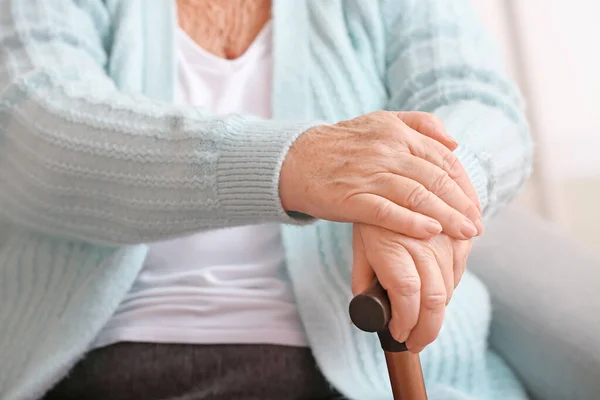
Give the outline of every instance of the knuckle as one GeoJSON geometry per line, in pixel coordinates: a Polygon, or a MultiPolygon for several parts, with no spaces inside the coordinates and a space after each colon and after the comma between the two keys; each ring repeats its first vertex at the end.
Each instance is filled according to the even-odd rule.
{"type": "Polygon", "coordinates": [[[388,268],[392,269],[400,265],[406,264],[410,261],[412,261],[412,257],[409,251],[405,248],[404,244],[401,239],[397,239],[398,235],[393,235],[390,237],[386,238],[386,246],[384,247],[386,251],[385,255],[387,262],[388,268]]]}
{"type": "Polygon", "coordinates": [[[412,214],[410,215],[409,215],[404,225],[406,227],[406,231],[409,232],[417,233],[421,232],[424,227],[422,220],[416,215],[412,214]]]}
{"type": "Polygon", "coordinates": [[[402,126],[400,125],[401,121],[399,119],[398,122],[394,121],[390,121],[385,123],[384,129],[382,130],[382,134],[384,134],[388,139],[393,140],[397,140],[401,135],[402,130],[402,126]]]}
{"type": "Polygon", "coordinates": [[[457,157],[453,153],[448,151],[444,155],[442,161],[442,167],[451,177],[455,178],[461,175],[461,165],[457,157]]]}
{"type": "Polygon", "coordinates": [[[439,242],[437,237],[436,237],[425,240],[421,240],[420,243],[423,248],[431,254],[435,256],[436,252],[438,251],[440,247],[439,242]]]}
{"type": "Polygon", "coordinates": [[[381,110],[378,110],[371,112],[369,115],[376,118],[377,119],[388,118],[390,113],[388,112],[390,111],[381,110]]]}
{"type": "Polygon", "coordinates": [[[422,300],[421,304],[423,308],[429,311],[436,311],[445,306],[447,299],[447,295],[445,291],[430,293],[424,296],[422,300]]]}
{"type": "Polygon", "coordinates": [[[436,125],[440,127],[444,127],[444,124],[442,120],[437,115],[430,113],[426,113],[425,116],[428,120],[431,123],[436,125]]]}
{"type": "Polygon", "coordinates": [[[384,140],[377,140],[377,141],[371,144],[371,148],[377,157],[386,159],[390,157],[391,150],[389,144],[384,140]]]}
{"type": "Polygon", "coordinates": [[[464,215],[472,217],[479,216],[480,214],[480,213],[477,207],[470,201],[469,200],[469,205],[465,211],[465,213],[464,215]]]}
{"type": "Polygon", "coordinates": [[[386,172],[378,172],[374,174],[373,175],[373,183],[378,187],[388,187],[393,184],[394,178],[393,174],[386,172]]]}
{"type": "Polygon", "coordinates": [[[426,346],[430,344],[436,340],[439,334],[439,330],[435,329],[431,329],[431,330],[422,333],[421,337],[417,338],[416,342],[421,346],[426,346]]]}
{"type": "Polygon", "coordinates": [[[417,262],[426,263],[437,262],[436,259],[435,255],[431,249],[427,247],[423,246],[415,251],[414,252],[413,256],[417,262]]]}
{"type": "Polygon", "coordinates": [[[442,171],[435,179],[431,187],[431,191],[435,193],[439,196],[445,196],[449,194],[453,191],[454,187],[454,182],[446,171],[442,171]]]}
{"type": "Polygon", "coordinates": [[[390,217],[392,212],[391,207],[389,203],[385,201],[380,201],[376,203],[374,213],[375,219],[378,223],[387,221],[389,217],[390,217]]]}
{"type": "Polygon", "coordinates": [[[389,130],[394,128],[400,120],[394,116],[392,112],[386,111],[376,111],[368,115],[372,117],[370,119],[373,124],[379,128],[384,128],[381,133],[388,133],[389,130]]]}
{"type": "Polygon", "coordinates": [[[458,229],[458,227],[462,226],[462,225],[466,219],[465,216],[458,211],[454,209],[452,209],[449,214],[448,219],[449,224],[458,229]]]}
{"type": "Polygon", "coordinates": [[[407,125],[406,124],[402,119],[398,118],[390,118],[386,120],[386,131],[394,135],[398,135],[400,133],[405,129],[407,125]]]}
{"type": "Polygon", "coordinates": [[[409,193],[406,200],[406,203],[409,208],[418,208],[429,201],[430,197],[430,193],[422,184],[417,184],[409,193]]]}
{"type": "Polygon", "coordinates": [[[410,275],[401,278],[398,282],[389,289],[393,292],[403,297],[410,297],[420,293],[421,287],[421,282],[419,276],[415,275],[410,275]]]}

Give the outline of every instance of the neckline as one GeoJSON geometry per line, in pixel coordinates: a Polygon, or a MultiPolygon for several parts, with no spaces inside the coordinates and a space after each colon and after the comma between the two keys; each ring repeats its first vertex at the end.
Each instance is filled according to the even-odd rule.
{"type": "Polygon", "coordinates": [[[245,52],[235,59],[227,59],[216,55],[210,52],[201,46],[186,33],[181,27],[177,26],[178,35],[184,42],[186,46],[192,49],[203,57],[210,60],[211,62],[220,64],[224,68],[230,68],[238,66],[254,56],[264,49],[268,43],[266,42],[267,36],[271,33],[272,27],[272,19],[266,22],[245,52]]]}
{"type": "MultiPolygon", "coordinates": [[[[272,32],[271,48],[273,59],[272,118],[280,120],[284,119],[296,121],[315,119],[311,112],[312,102],[307,89],[309,84],[309,74],[306,66],[310,59],[309,40],[310,18],[307,0],[272,0],[272,16],[271,20],[272,32]]],[[[139,82],[132,81],[129,87],[137,89],[153,99],[169,102],[174,102],[177,82],[177,29],[178,25],[176,1],[158,1],[144,7],[143,2],[134,2],[144,34],[141,51],[144,62],[129,67],[135,69],[140,75],[139,82]]]]}

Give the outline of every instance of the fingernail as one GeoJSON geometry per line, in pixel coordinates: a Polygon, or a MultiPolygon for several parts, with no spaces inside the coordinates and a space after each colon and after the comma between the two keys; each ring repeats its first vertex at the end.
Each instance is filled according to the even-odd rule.
{"type": "Polygon", "coordinates": [[[398,336],[396,339],[398,342],[403,343],[408,339],[410,333],[409,331],[405,331],[398,335],[398,336]]]}
{"type": "Polygon", "coordinates": [[[446,135],[447,139],[454,144],[458,146],[459,144],[453,137],[447,134],[446,135]]]}
{"type": "Polygon", "coordinates": [[[484,231],[484,226],[481,218],[480,218],[476,220],[475,225],[477,229],[478,233],[478,235],[482,235],[484,231]]]}
{"type": "Polygon", "coordinates": [[[477,235],[477,229],[474,224],[470,221],[466,219],[463,222],[462,228],[461,229],[461,233],[465,236],[471,238],[477,235]]]}
{"type": "Polygon", "coordinates": [[[433,234],[437,234],[441,233],[442,229],[441,225],[435,220],[433,219],[429,219],[426,224],[425,228],[428,233],[433,234]]]}

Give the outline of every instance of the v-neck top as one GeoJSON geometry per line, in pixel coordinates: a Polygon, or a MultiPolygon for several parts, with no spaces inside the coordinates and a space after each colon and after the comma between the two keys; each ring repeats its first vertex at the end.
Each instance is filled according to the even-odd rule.
{"type": "MultiPolygon", "coordinates": [[[[306,346],[306,341],[284,264],[285,253],[279,224],[272,223],[213,230],[152,244],[142,270],[129,293],[98,337],[94,348],[121,341],[201,344],[238,343],[263,343],[285,345],[306,346]]],[[[203,107],[217,114],[249,114],[268,119],[271,115],[272,48],[271,26],[268,22],[244,54],[233,60],[224,59],[207,51],[197,44],[180,28],[177,33],[178,81],[176,93],[176,103],[183,105],[203,107]]]]}

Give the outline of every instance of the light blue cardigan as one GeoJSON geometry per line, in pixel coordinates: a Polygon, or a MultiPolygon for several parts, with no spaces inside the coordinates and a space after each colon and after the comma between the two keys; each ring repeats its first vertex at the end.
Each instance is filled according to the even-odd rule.
{"type": "MultiPolygon", "coordinates": [[[[376,336],[353,329],[346,314],[350,296],[350,231],[347,225],[298,219],[283,212],[278,196],[278,173],[287,150],[299,134],[320,121],[335,122],[379,109],[432,111],[441,117],[461,144],[457,153],[468,171],[488,216],[513,198],[527,176],[531,160],[531,143],[517,93],[502,71],[494,47],[479,26],[467,0],[275,0],[273,6],[274,32],[274,86],[272,95],[274,122],[243,116],[216,117],[198,108],[179,108],[171,105],[175,79],[173,34],[176,24],[174,0],[1,0],[0,5],[0,218],[11,223],[7,241],[0,249],[0,399],[35,399],[63,376],[78,359],[113,312],[140,271],[149,243],[205,229],[269,221],[282,222],[289,270],[306,331],[318,362],[328,379],[349,398],[365,400],[391,398],[387,374],[376,336]]],[[[502,362],[486,350],[490,307],[484,286],[468,274],[451,302],[440,338],[421,357],[432,398],[522,398],[522,391],[502,362]]]]}

